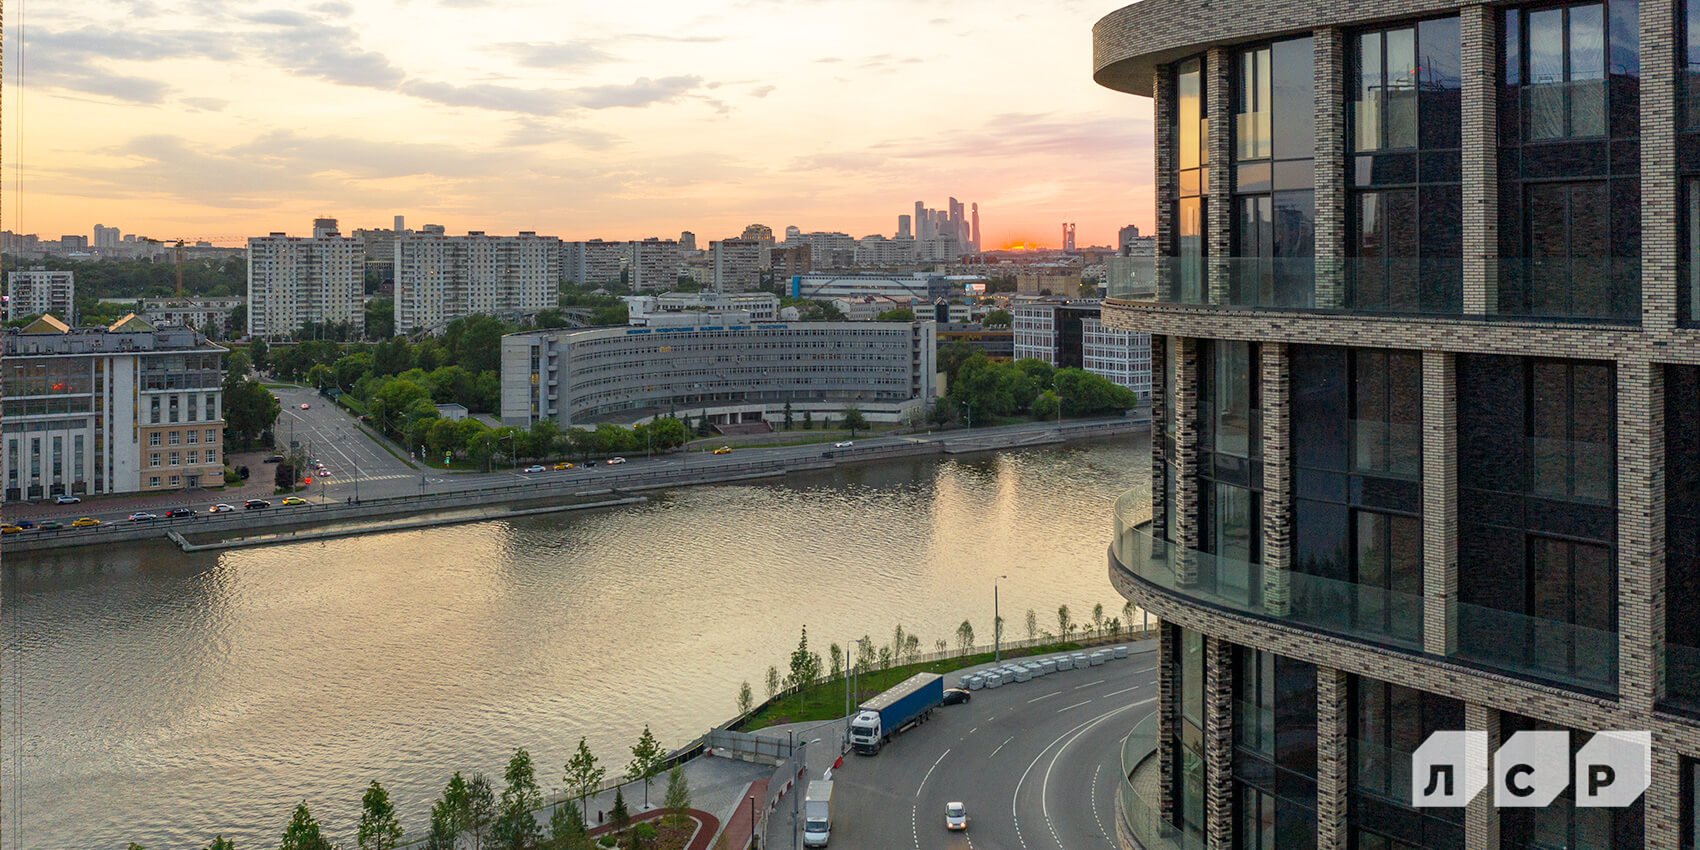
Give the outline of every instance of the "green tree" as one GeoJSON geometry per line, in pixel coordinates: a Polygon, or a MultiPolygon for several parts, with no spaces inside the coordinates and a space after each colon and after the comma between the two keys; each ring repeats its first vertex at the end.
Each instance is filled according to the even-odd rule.
{"type": "Polygon", "coordinates": [[[970,621],[966,619],[959,624],[956,630],[956,635],[958,647],[964,652],[973,646],[974,638],[974,630],[970,621]]]}
{"type": "Polygon", "coordinates": [[[375,779],[365,792],[362,799],[362,812],[357,829],[357,845],[362,850],[393,850],[400,842],[403,832],[397,820],[394,808],[387,792],[375,779]]]}
{"type": "Polygon", "coordinates": [[[850,431],[850,435],[854,437],[858,430],[865,430],[870,426],[859,408],[851,406],[845,409],[843,413],[842,423],[844,427],[850,431]]]}
{"type": "Polygon", "coordinates": [[[683,823],[692,804],[690,789],[682,764],[675,764],[668,773],[668,783],[663,804],[671,815],[675,824],[683,823]]]}
{"type": "Polygon", "coordinates": [[[844,652],[838,643],[831,643],[829,647],[830,669],[829,677],[836,678],[843,673],[844,652]]]}
{"type": "Polygon", "coordinates": [[[1025,623],[1026,633],[1029,640],[1037,639],[1039,633],[1038,620],[1036,613],[1034,609],[1029,608],[1026,612],[1025,617],[1025,623]]]}
{"type": "Polygon", "coordinates": [[[471,828],[472,819],[470,787],[458,770],[446,784],[440,801],[446,820],[451,843],[454,836],[471,828]]]}
{"type": "Polygon", "coordinates": [[[778,694],[781,689],[782,683],[780,672],[776,666],[770,666],[767,671],[765,682],[769,699],[774,698],[778,694]]]}
{"type": "Polygon", "coordinates": [[[311,814],[306,803],[302,802],[295,809],[291,819],[284,832],[279,850],[332,850],[332,844],[322,836],[320,826],[311,814]]]}
{"type": "Polygon", "coordinates": [[[961,340],[956,340],[938,351],[937,360],[939,370],[947,376],[947,382],[953,384],[962,366],[970,359],[979,352],[970,344],[961,340]]]}
{"type": "Polygon", "coordinates": [[[1135,619],[1136,607],[1132,601],[1129,600],[1124,602],[1121,612],[1121,619],[1126,625],[1131,632],[1135,619]]]}
{"type": "Polygon", "coordinates": [[[1030,406],[1030,413],[1036,420],[1047,420],[1057,418],[1061,410],[1061,406],[1054,391],[1046,390],[1039,395],[1030,406]]]}
{"type": "Polygon", "coordinates": [[[225,838],[220,834],[207,846],[206,850],[234,850],[235,846],[233,841],[225,838]]]}
{"type": "Polygon", "coordinates": [[[616,832],[622,832],[631,826],[631,816],[623,795],[623,789],[617,787],[614,801],[610,811],[609,818],[616,832]]]}
{"type": "Polygon", "coordinates": [[[792,405],[790,401],[787,401],[784,406],[783,417],[783,429],[787,431],[792,430],[794,421],[792,405]]]}
{"type": "Polygon", "coordinates": [[[802,629],[798,646],[790,656],[789,671],[785,684],[787,689],[798,689],[815,681],[820,676],[820,655],[809,652],[806,625],[802,629]]]}
{"type": "Polygon", "coordinates": [[[812,412],[806,409],[803,414],[803,426],[804,430],[812,430],[814,426],[812,412]]]}
{"type": "Polygon", "coordinates": [[[524,850],[541,840],[541,828],[532,812],[542,806],[542,795],[536,780],[535,769],[529,753],[523,748],[518,748],[504,771],[505,786],[501,795],[498,814],[491,836],[498,847],[508,850],[524,850]]]}
{"type": "Polygon", "coordinates": [[[1013,320],[1010,312],[1002,309],[996,309],[987,313],[981,320],[982,325],[988,327],[1007,327],[1012,325],[1013,320]]]}
{"type": "Polygon", "coordinates": [[[1104,633],[1105,619],[1106,621],[1103,603],[1095,603],[1092,609],[1091,618],[1094,632],[1100,636],[1104,633]]]}
{"type": "Polygon", "coordinates": [[[366,339],[381,340],[395,336],[394,303],[393,298],[375,297],[365,303],[364,310],[364,326],[366,339]]]}
{"type": "Polygon", "coordinates": [[[1132,391],[1120,386],[1101,376],[1073,368],[1057,369],[1053,384],[1062,404],[1063,415],[1069,417],[1092,416],[1123,412],[1137,405],[1137,397],[1132,391]]]}
{"type": "Polygon", "coordinates": [[[912,309],[906,308],[897,308],[880,312],[875,318],[875,321],[882,322],[913,322],[915,319],[915,315],[912,309]]]}
{"type": "Polygon", "coordinates": [[[457,831],[454,825],[454,812],[440,799],[432,805],[430,819],[430,825],[425,844],[427,850],[456,850],[456,841],[457,831]]]}
{"type": "Polygon", "coordinates": [[[1069,607],[1065,604],[1057,608],[1057,620],[1059,628],[1059,636],[1065,641],[1071,639],[1073,631],[1076,627],[1073,621],[1069,607]]]}
{"type": "Polygon", "coordinates": [[[649,791],[652,778],[658,773],[666,754],[646,723],[638,742],[631,748],[632,758],[627,769],[627,780],[632,781],[642,781],[645,793],[645,809],[649,807],[649,791]]]}
{"type": "Polygon", "coordinates": [[[272,431],[281,412],[281,403],[258,380],[247,378],[232,378],[232,374],[227,373],[223,391],[226,439],[239,449],[248,448],[257,444],[265,433],[272,431]]]}
{"type": "Polygon", "coordinates": [[[263,371],[270,368],[271,364],[269,343],[264,338],[256,338],[249,347],[249,354],[254,368],[263,371]]]}
{"type": "Polygon", "coordinates": [[[573,850],[581,844],[587,832],[587,827],[581,811],[575,801],[567,801],[555,807],[551,813],[549,824],[550,838],[560,850],[573,850]]]}
{"type": "Polygon", "coordinates": [[[488,779],[483,773],[475,773],[467,789],[467,816],[466,829],[472,833],[475,850],[482,848],[497,811],[494,792],[488,779]]]}
{"type": "Polygon", "coordinates": [[[571,793],[578,798],[581,812],[589,795],[597,791],[606,777],[606,769],[600,766],[598,758],[588,748],[585,738],[581,737],[576,750],[565,767],[564,783],[571,793]]]}
{"type": "Polygon", "coordinates": [[[738,711],[740,715],[747,714],[753,709],[753,695],[751,685],[747,680],[741,683],[737,698],[738,711]]]}

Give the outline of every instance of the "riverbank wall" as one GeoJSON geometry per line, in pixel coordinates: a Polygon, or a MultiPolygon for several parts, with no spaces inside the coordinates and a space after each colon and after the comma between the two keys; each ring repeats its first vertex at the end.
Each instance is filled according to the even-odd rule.
{"type": "Polygon", "coordinates": [[[765,479],[862,463],[934,455],[956,455],[1034,447],[1149,430],[1147,419],[1120,418],[1058,423],[1052,430],[966,431],[958,435],[932,435],[895,444],[834,448],[826,445],[818,455],[786,456],[687,468],[618,470],[613,468],[593,481],[542,481],[338,503],[209,514],[136,523],[110,523],[98,527],[12,535],[0,543],[0,555],[16,555],[40,551],[168,538],[189,551],[260,545],[450,524],[516,515],[512,510],[486,517],[466,517],[467,512],[489,510],[496,506],[529,506],[553,511],[591,509],[647,491],[765,479]],[[410,522],[391,525],[369,521],[407,516],[410,522]],[[362,525],[339,533],[337,526],[362,525]]]}

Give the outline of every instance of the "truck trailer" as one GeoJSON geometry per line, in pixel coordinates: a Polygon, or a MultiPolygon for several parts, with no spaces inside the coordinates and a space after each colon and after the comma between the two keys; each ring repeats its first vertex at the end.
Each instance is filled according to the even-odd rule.
{"type": "Polygon", "coordinates": [[[815,780],[808,783],[803,806],[803,846],[808,847],[826,847],[830,839],[832,812],[832,798],[833,782],[828,780],[815,780]]]}
{"type": "Polygon", "coordinates": [[[858,754],[875,755],[890,738],[916,723],[924,721],[943,701],[943,676],[931,673],[919,673],[862,704],[850,725],[850,743],[858,754]]]}

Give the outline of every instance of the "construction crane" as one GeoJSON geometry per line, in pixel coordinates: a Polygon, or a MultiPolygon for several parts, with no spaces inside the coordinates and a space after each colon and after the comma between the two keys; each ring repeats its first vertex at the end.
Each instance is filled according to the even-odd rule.
{"type": "Polygon", "coordinates": [[[175,281],[174,297],[181,300],[184,296],[184,249],[190,244],[202,242],[212,243],[236,241],[246,241],[246,236],[193,236],[162,240],[147,240],[171,248],[174,267],[175,281]]]}

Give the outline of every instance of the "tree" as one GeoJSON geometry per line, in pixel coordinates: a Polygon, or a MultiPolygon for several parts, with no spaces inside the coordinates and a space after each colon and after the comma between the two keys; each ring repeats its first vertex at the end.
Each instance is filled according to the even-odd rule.
{"type": "Polygon", "coordinates": [[[783,419],[783,426],[784,430],[788,431],[792,430],[794,419],[791,401],[787,401],[784,406],[783,419]]]}
{"type": "Polygon", "coordinates": [[[505,787],[502,791],[498,817],[493,830],[493,838],[497,845],[505,850],[524,850],[541,840],[541,828],[532,812],[541,806],[541,792],[536,780],[535,769],[529,753],[522,747],[515,752],[504,772],[505,787]]]}
{"type": "Polygon", "coordinates": [[[362,811],[357,830],[357,846],[363,850],[393,850],[400,842],[403,832],[397,820],[394,808],[387,792],[375,779],[369,786],[362,798],[362,811]]]}
{"type": "Polygon", "coordinates": [[[332,844],[321,835],[320,826],[310,813],[307,805],[304,801],[297,806],[283,836],[278,850],[332,850],[332,844]]]}
{"type": "Polygon", "coordinates": [[[900,622],[894,626],[893,639],[891,646],[893,656],[900,656],[904,649],[906,642],[907,634],[900,622]]]}
{"type": "Polygon", "coordinates": [[[258,338],[253,341],[249,348],[249,356],[254,368],[262,371],[267,370],[271,365],[269,342],[262,338],[258,338]]]}
{"type": "Polygon", "coordinates": [[[889,310],[883,311],[876,315],[875,321],[882,322],[913,322],[915,319],[915,315],[912,309],[906,308],[897,308],[889,310]]]}
{"type": "Polygon", "coordinates": [[[265,432],[272,430],[281,412],[280,402],[257,380],[235,376],[227,372],[223,387],[225,426],[229,441],[243,448],[252,447],[265,432]]]}
{"type": "Polygon", "coordinates": [[[235,846],[233,841],[225,838],[220,834],[207,846],[206,850],[234,850],[235,846]]]}
{"type": "Polygon", "coordinates": [[[1069,608],[1066,604],[1059,606],[1057,613],[1057,620],[1059,627],[1059,635],[1065,641],[1070,639],[1075,628],[1069,608]]]}
{"type": "MultiPolygon", "coordinates": [[[[446,785],[438,805],[442,807],[447,833],[451,843],[443,850],[452,850],[455,836],[471,828],[472,820],[470,788],[461,773],[456,771],[446,785]]],[[[434,809],[433,816],[437,815],[434,809]]]]}
{"type": "Polygon", "coordinates": [[[820,657],[810,652],[808,648],[806,625],[802,629],[798,646],[790,656],[789,673],[785,681],[786,688],[794,690],[802,688],[818,679],[820,674],[820,657]]]}
{"type": "Polygon", "coordinates": [[[1132,631],[1134,620],[1134,615],[1137,609],[1132,600],[1124,601],[1121,618],[1129,630],[1132,631]]]}
{"type": "Polygon", "coordinates": [[[836,642],[829,645],[830,671],[829,676],[832,678],[837,678],[843,673],[844,653],[843,649],[836,642]]]}
{"type": "Polygon", "coordinates": [[[1105,625],[1105,613],[1103,603],[1095,603],[1091,612],[1091,616],[1094,632],[1101,636],[1103,634],[1105,625]]]}
{"type": "Polygon", "coordinates": [[[551,840],[562,850],[572,850],[577,847],[587,831],[586,823],[577,803],[573,801],[568,801],[555,807],[550,816],[549,829],[551,840]]]}
{"type": "Polygon", "coordinates": [[[942,654],[947,651],[949,643],[946,639],[942,638],[935,639],[935,652],[942,654]]]}
{"type": "Polygon", "coordinates": [[[664,805],[671,815],[675,823],[682,823],[692,803],[690,790],[682,764],[676,764],[670,770],[668,776],[668,784],[664,800],[664,805]]]}
{"type": "Polygon", "coordinates": [[[1001,309],[996,309],[987,313],[981,320],[982,325],[988,327],[1007,327],[1011,325],[1013,321],[1011,313],[1009,311],[1001,309]]]}
{"type": "Polygon", "coordinates": [[[1025,626],[1028,639],[1032,640],[1037,638],[1039,630],[1036,612],[1032,608],[1026,610],[1025,619],[1025,626]]]}
{"type": "Polygon", "coordinates": [[[1074,368],[1056,369],[1053,386],[1062,403],[1063,416],[1090,416],[1124,412],[1137,404],[1137,397],[1132,391],[1115,384],[1105,377],[1074,368]]]}
{"type": "Polygon", "coordinates": [[[589,795],[599,789],[606,776],[606,770],[600,766],[597,757],[589,750],[585,738],[581,737],[576,750],[565,767],[564,782],[571,793],[579,799],[581,812],[589,795]]]}
{"type": "Polygon", "coordinates": [[[842,425],[851,432],[850,434],[853,438],[858,430],[866,430],[869,426],[867,420],[859,409],[855,407],[847,407],[843,413],[842,425]]]}
{"type": "Polygon", "coordinates": [[[918,635],[912,633],[907,636],[903,648],[903,654],[911,664],[919,656],[920,645],[920,640],[918,635]]]}
{"type": "Polygon", "coordinates": [[[642,781],[645,793],[644,809],[649,809],[649,790],[652,779],[660,769],[666,754],[646,723],[638,741],[631,749],[632,759],[628,766],[627,778],[631,781],[642,781]]]}
{"type": "Polygon", "coordinates": [[[752,710],[753,704],[753,695],[751,685],[747,680],[741,683],[737,698],[738,710],[740,715],[747,714],[752,710]]]}
{"type": "Polygon", "coordinates": [[[394,303],[393,298],[375,297],[365,303],[364,312],[364,331],[367,339],[380,340],[395,336],[394,303]]]}
{"type": "Polygon", "coordinates": [[[609,818],[616,832],[621,832],[628,828],[631,823],[630,813],[623,795],[623,789],[616,787],[616,796],[610,811],[609,818]]]}
{"type": "Polygon", "coordinates": [[[1044,420],[1057,418],[1061,408],[1060,404],[1055,393],[1049,389],[1039,395],[1030,406],[1030,413],[1035,419],[1044,420]]]}
{"type": "Polygon", "coordinates": [[[486,835],[496,813],[496,804],[493,790],[487,777],[481,773],[475,773],[467,791],[467,827],[473,834],[475,850],[483,847],[486,835]]]}
{"type": "Polygon", "coordinates": [[[444,801],[440,800],[431,806],[430,825],[425,844],[426,850],[456,850],[456,841],[455,814],[444,801]]]}
{"type": "Polygon", "coordinates": [[[813,422],[812,411],[805,410],[803,414],[803,426],[804,430],[813,430],[813,422]]]}
{"type": "Polygon", "coordinates": [[[955,632],[959,649],[966,651],[973,646],[974,638],[974,630],[970,621],[966,619],[960,623],[955,632]]]}
{"type": "Polygon", "coordinates": [[[768,669],[765,682],[769,699],[773,698],[780,692],[782,683],[779,671],[776,666],[770,666],[768,669]]]}

